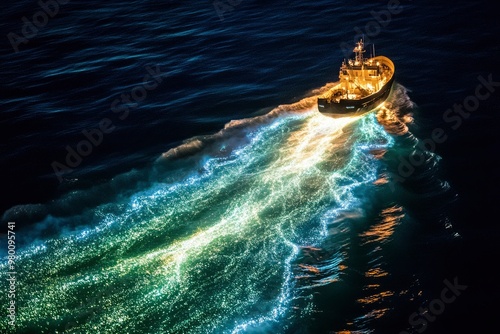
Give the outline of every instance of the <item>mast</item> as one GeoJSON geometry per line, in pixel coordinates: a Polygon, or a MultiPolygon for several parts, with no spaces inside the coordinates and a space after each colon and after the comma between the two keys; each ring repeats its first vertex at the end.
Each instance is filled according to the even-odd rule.
{"type": "Polygon", "coordinates": [[[363,41],[364,40],[360,39],[353,51],[355,54],[355,65],[360,65],[362,66],[364,61],[363,56],[364,51],[365,53],[363,41]]]}

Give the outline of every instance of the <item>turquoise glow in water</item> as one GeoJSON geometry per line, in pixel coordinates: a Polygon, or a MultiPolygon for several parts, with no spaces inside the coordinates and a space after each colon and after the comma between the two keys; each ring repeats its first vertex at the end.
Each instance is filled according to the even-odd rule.
{"type": "MultiPolygon", "coordinates": [[[[283,113],[256,123],[251,118],[235,130],[231,136],[222,136],[190,159],[197,167],[178,175],[165,171],[165,182],[150,184],[121,199],[111,213],[104,204],[92,209],[92,219],[85,229],[49,239],[26,250],[19,260],[19,303],[17,325],[20,332],[43,328],[47,332],[116,332],[207,333],[218,332],[235,333],[272,326],[284,328],[308,313],[308,307],[298,312],[293,303],[308,299],[308,291],[297,287],[297,277],[303,274],[294,269],[294,261],[302,248],[321,246],[342,211],[361,209],[364,199],[361,194],[378,178],[379,162],[371,152],[375,149],[386,149],[392,145],[392,139],[378,123],[374,114],[354,118],[332,119],[308,109],[283,113]]],[[[329,278],[313,284],[326,284],[335,276],[342,254],[336,254],[330,265],[317,269],[329,272],[329,278]]],[[[51,216],[39,224],[56,224],[61,218],[51,216]]]]}

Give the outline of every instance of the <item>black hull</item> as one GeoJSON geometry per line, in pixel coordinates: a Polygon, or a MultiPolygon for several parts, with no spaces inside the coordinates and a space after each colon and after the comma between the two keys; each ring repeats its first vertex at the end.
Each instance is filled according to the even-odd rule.
{"type": "Polygon", "coordinates": [[[378,92],[377,92],[364,98],[356,100],[341,99],[338,103],[332,102],[328,102],[326,98],[318,98],[318,109],[320,113],[330,117],[337,118],[362,115],[372,110],[387,99],[391,91],[394,80],[394,75],[378,92]]]}

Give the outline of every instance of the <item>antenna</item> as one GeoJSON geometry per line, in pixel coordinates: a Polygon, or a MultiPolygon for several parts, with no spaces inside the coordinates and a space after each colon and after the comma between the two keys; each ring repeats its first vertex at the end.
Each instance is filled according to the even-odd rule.
{"type": "Polygon", "coordinates": [[[375,47],[373,43],[372,46],[372,50],[373,56],[371,57],[375,57],[375,47]]]}

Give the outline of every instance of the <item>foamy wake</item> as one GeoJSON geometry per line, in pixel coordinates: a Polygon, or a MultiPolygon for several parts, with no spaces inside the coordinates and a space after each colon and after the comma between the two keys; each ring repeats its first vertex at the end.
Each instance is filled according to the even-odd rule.
{"type": "MultiPolygon", "coordinates": [[[[294,272],[294,262],[302,249],[311,252],[324,247],[323,242],[334,229],[340,230],[341,218],[349,212],[359,212],[368,199],[361,196],[380,178],[378,155],[392,145],[392,140],[373,114],[362,117],[332,119],[319,114],[315,108],[317,96],[334,84],[328,84],[296,103],[279,106],[265,115],[231,122],[214,135],[193,138],[182,145],[163,154],[158,163],[173,159],[182,162],[181,156],[192,155],[196,167],[187,164],[181,174],[176,168],[159,171],[155,181],[139,182],[132,188],[123,188],[136,174],[115,178],[108,183],[58,200],[47,212],[62,212],[77,195],[86,198],[98,196],[102,189],[126,189],[111,203],[105,201],[86,208],[86,214],[41,214],[39,225],[60,226],[85,219],[85,228],[43,240],[42,244],[28,247],[17,262],[24,275],[19,275],[18,318],[16,323],[19,331],[82,332],[238,333],[253,329],[279,332],[308,314],[293,308],[302,300],[311,296],[297,288],[298,275],[325,275],[314,284],[325,285],[334,282],[342,256],[321,268],[304,265],[294,272]],[[195,155],[208,147],[208,152],[195,155]]],[[[6,305],[6,294],[0,294],[0,303],[6,305]]],[[[399,92],[391,103],[398,105],[399,92]]],[[[153,173],[147,169],[135,173],[153,173]]],[[[0,331],[5,330],[4,323],[0,323],[0,331]]]]}

